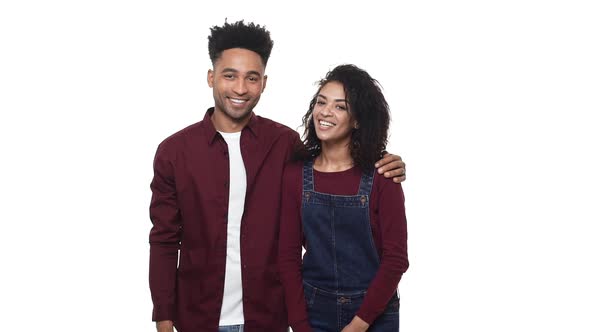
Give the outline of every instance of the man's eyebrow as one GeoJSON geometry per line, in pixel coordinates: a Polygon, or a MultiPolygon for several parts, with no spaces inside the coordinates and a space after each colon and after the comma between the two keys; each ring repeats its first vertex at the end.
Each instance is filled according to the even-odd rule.
{"type": "MultiPolygon", "coordinates": [[[[236,69],[229,67],[228,68],[224,68],[222,71],[222,73],[236,73],[240,72],[236,69]]],[[[247,72],[246,75],[255,75],[260,77],[263,75],[257,71],[252,70],[247,72]]]]}
{"type": "Polygon", "coordinates": [[[249,71],[248,70],[247,75],[255,75],[260,77],[262,76],[261,73],[260,73],[257,71],[249,71]]]}

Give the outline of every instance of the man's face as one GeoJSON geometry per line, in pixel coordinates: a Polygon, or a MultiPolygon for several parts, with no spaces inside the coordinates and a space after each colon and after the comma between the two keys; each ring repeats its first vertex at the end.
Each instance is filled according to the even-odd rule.
{"type": "Polygon", "coordinates": [[[248,119],[253,109],[258,102],[266,84],[266,77],[264,74],[264,66],[261,57],[256,53],[249,50],[238,48],[224,50],[220,57],[216,62],[213,69],[208,71],[208,84],[213,90],[213,95],[215,103],[215,111],[220,113],[218,115],[235,123],[245,123],[248,119]]]}

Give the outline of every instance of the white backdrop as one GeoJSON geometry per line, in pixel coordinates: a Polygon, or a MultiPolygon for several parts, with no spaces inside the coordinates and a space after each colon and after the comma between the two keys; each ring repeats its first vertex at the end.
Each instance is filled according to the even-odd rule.
{"type": "Polygon", "coordinates": [[[400,154],[407,163],[408,179],[404,184],[409,230],[410,268],[401,283],[401,331],[589,331],[589,203],[588,113],[590,109],[590,12],[585,1],[397,1],[386,3],[349,1],[278,2],[228,1],[200,4],[196,1],[11,1],[0,3],[0,183],[1,331],[154,331],[148,285],[148,210],[152,160],[157,144],[172,133],[201,119],[206,108],[213,105],[205,74],[211,66],[207,53],[208,27],[241,19],[266,25],[276,43],[267,68],[268,86],[255,112],[296,128],[319,79],[336,64],[353,63],[367,70],[382,83],[393,113],[389,151],[400,154]]]}

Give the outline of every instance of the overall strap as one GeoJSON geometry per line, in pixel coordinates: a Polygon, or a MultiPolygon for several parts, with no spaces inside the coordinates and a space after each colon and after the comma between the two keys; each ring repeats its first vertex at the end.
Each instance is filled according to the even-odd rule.
{"type": "Polygon", "coordinates": [[[370,195],[372,188],[375,171],[374,169],[373,171],[369,173],[365,172],[362,173],[361,181],[359,187],[358,195],[361,196],[365,196],[368,198],[370,195]]]}
{"type": "Polygon", "coordinates": [[[303,168],[303,191],[305,192],[310,191],[314,191],[313,172],[313,159],[311,160],[305,161],[303,168]]]}

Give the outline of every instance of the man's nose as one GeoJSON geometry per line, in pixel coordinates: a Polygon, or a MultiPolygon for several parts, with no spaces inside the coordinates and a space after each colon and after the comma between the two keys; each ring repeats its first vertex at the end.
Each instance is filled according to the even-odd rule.
{"type": "Polygon", "coordinates": [[[245,82],[242,80],[237,80],[235,84],[233,86],[233,91],[237,94],[241,95],[246,94],[248,90],[247,87],[246,82],[245,82]]]}

